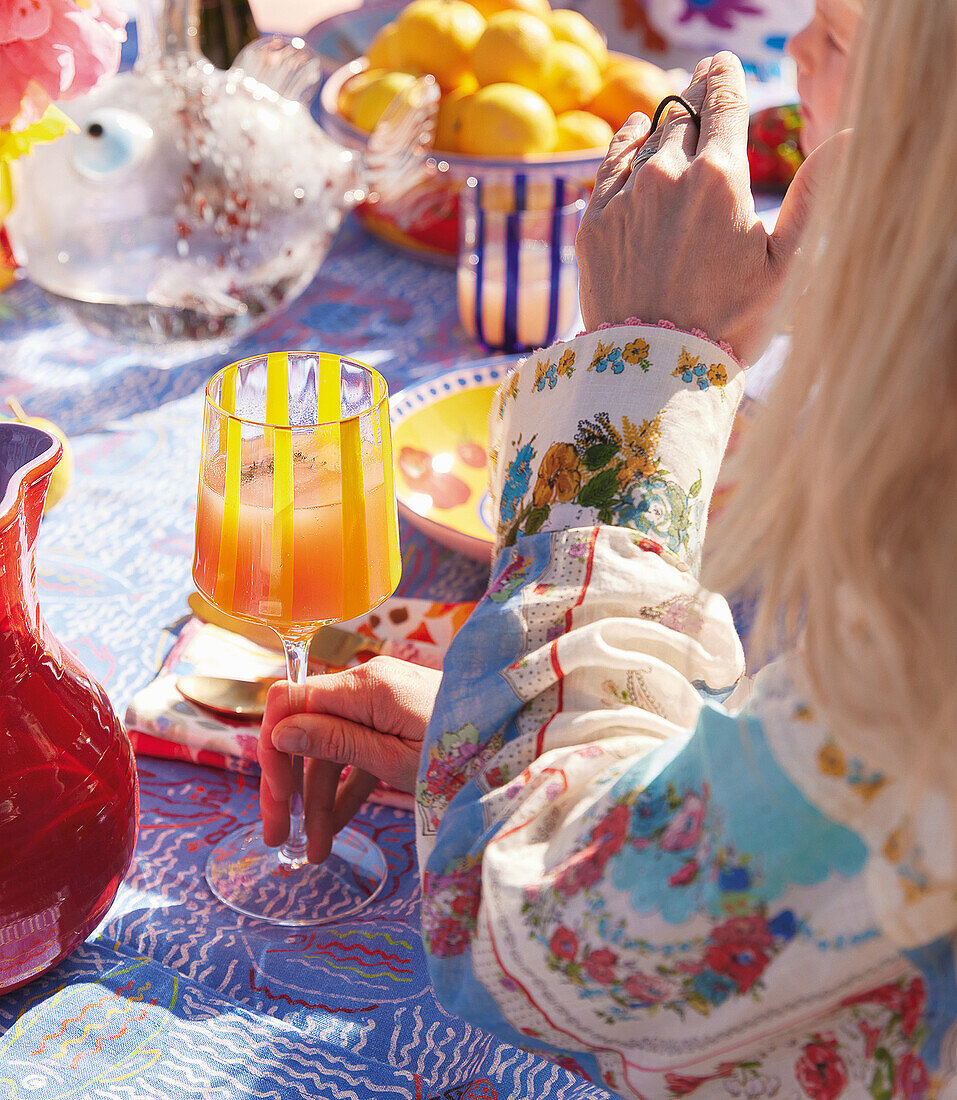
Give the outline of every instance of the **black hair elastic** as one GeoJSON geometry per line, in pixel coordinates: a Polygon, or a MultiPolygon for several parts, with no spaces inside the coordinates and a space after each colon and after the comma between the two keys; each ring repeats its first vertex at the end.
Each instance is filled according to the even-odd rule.
{"type": "Polygon", "coordinates": [[[666,108],[672,103],[676,103],[683,107],[688,113],[700,133],[701,127],[701,122],[700,115],[690,103],[683,97],[676,94],[672,94],[661,100],[656,110],[652,121],[651,134],[658,128],[666,108]]]}

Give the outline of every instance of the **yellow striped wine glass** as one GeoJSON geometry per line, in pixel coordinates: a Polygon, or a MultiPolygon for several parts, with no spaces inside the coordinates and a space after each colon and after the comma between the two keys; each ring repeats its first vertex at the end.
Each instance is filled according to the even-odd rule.
{"type": "MultiPolygon", "coordinates": [[[[361,616],[385,600],[396,588],[401,570],[396,513],[387,385],[378,372],[339,354],[281,352],[253,357],[223,368],[207,385],[198,493],[193,578],[200,592],[223,613],[273,628],[283,644],[291,693],[305,683],[310,641],[319,627],[361,616]]],[[[343,918],[369,902],[385,882],[386,866],[380,849],[352,828],[338,833],[331,856],[319,867],[308,863],[301,797],[295,794],[290,809],[290,836],[279,850],[264,846],[258,824],[229,837],[213,850],[207,865],[207,880],[215,895],[237,911],[277,924],[309,925],[343,918]]]]}

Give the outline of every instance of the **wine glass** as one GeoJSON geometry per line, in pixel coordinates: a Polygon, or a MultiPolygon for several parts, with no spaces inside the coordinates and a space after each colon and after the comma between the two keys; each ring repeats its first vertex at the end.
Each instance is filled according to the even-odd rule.
{"type": "MultiPolygon", "coordinates": [[[[303,702],[310,641],[318,628],[366,613],[392,595],[401,575],[387,385],[377,372],[353,360],[330,353],[273,353],[249,358],[224,368],[207,383],[198,494],[193,578],[200,592],[223,613],[272,628],[281,640],[286,658],[291,710],[295,691],[303,702]]],[[[385,882],[386,864],[380,849],[356,830],[344,829],[336,836],[330,857],[319,867],[307,861],[301,790],[291,798],[289,839],[279,850],[263,845],[258,824],[227,837],[208,857],[206,880],[218,898],[235,910],[279,925],[315,925],[345,917],[371,901],[385,882]]],[[[302,757],[293,761],[301,788],[302,757]]]]}

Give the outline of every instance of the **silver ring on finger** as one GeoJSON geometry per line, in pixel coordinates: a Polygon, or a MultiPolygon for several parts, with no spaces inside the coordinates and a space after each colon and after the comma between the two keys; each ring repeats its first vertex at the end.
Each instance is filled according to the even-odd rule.
{"type": "Polygon", "coordinates": [[[658,140],[650,135],[647,141],[635,155],[632,161],[630,172],[635,172],[644,164],[653,157],[658,150],[658,140]]]}

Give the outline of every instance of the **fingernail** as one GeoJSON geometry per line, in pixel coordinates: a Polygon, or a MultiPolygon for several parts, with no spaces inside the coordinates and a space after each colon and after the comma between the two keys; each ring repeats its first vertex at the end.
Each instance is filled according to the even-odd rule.
{"type": "Polygon", "coordinates": [[[730,51],[722,51],[713,56],[709,72],[715,72],[717,69],[727,67],[731,62],[735,55],[730,51]]]}
{"type": "Polygon", "coordinates": [[[288,725],[280,728],[274,732],[272,740],[275,748],[283,752],[296,753],[304,751],[306,747],[306,736],[304,730],[296,726],[288,725]]]}

